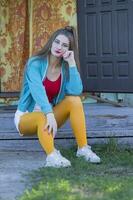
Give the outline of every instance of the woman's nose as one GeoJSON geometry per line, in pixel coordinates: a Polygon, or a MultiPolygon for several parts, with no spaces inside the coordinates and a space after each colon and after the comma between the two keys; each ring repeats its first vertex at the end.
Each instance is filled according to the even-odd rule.
{"type": "Polygon", "coordinates": [[[58,43],[57,47],[59,48],[57,49],[61,49],[59,50],[63,49],[63,45],[60,41],[60,43],[58,43]]]}
{"type": "Polygon", "coordinates": [[[62,49],[62,45],[60,44],[58,44],[58,49],[62,49]]]}

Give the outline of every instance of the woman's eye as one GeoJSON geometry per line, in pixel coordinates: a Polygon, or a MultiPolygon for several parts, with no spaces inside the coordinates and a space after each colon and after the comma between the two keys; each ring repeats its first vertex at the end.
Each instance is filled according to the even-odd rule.
{"type": "MultiPolygon", "coordinates": [[[[65,48],[69,48],[69,45],[64,43],[61,44],[61,46],[65,48]]],[[[54,40],[54,43],[59,44],[61,43],[59,40],[54,40]]]]}
{"type": "Polygon", "coordinates": [[[63,47],[68,48],[70,47],[66,44],[63,44],[63,47]]]}
{"type": "Polygon", "coordinates": [[[57,40],[53,41],[57,44],[61,43],[57,40]]]}

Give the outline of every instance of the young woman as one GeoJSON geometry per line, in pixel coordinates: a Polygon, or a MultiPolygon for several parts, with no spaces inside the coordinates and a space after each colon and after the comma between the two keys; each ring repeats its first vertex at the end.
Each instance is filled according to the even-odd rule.
{"type": "Polygon", "coordinates": [[[69,118],[78,147],[76,155],[78,157],[82,156],[84,159],[93,163],[100,163],[100,158],[91,150],[91,146],[87,145],[86,131],[85,118],[82,104],[81,100],[79,96],[82,92],[82,84],[81,80],[80,75],[77,68],[78,64],[78,57],[76,43],[76,36],[74,28],[68,26],[64,28],[58,30],[54,32],[44,47],[34,56],[29,59],[26,65],[24,76],[23,85],[19,102],[17,110],[15,114],[15,124],[17,129],[22,136],[37,134],[41,145],[47,155],[46,162],[46,167],[64,167],[71,166],[70,161],[61,155],[59,151],[55,149],[54,144],[54,138],[57,132],[57,129],[63,125],[68,118],[69,118]]]}

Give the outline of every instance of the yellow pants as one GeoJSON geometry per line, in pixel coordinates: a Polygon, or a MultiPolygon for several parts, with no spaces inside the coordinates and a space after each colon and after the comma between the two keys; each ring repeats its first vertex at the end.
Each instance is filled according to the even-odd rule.
{"type": "MultiPolygon", "coordinates": [[[[65,122],[69,117],[71,125],[71,126],[78,145],[80,148],[87,144],[86,131],[85,118],[82,103],[80,97],[76,96],[66,96],[61,102],[54,107],[53,108],[54,115],[57,123],[57,127],[60,128],[65,122]]],[[[54,139],[51,133],[50,135],[47,130],[43,130],[46,123],[46,117],[44,113],[40,112],[30,112],[32,113],[27,113],[22,116],[19,125],[19,129],[21,133],[25,136],[30,136],[36,134],[37,134],[41,145],[47,154],[50,154],[54,149],[54,139]]]]}

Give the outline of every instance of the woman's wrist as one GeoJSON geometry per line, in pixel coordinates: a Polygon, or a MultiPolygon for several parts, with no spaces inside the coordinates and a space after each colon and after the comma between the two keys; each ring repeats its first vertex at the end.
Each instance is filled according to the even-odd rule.
{"type": "Polygon", "coordinates": [[[76,66],[76,62],[74,61],[72,62],[67,63],[69,64],[69,67],[75,67],[76,66]]]}
{"type": "Polygon", "coordinates": [[[52,112],[50,112],[46,114],[46,116],[50,116],[53,115],[54,117],[54,113],[52,112]]]}

